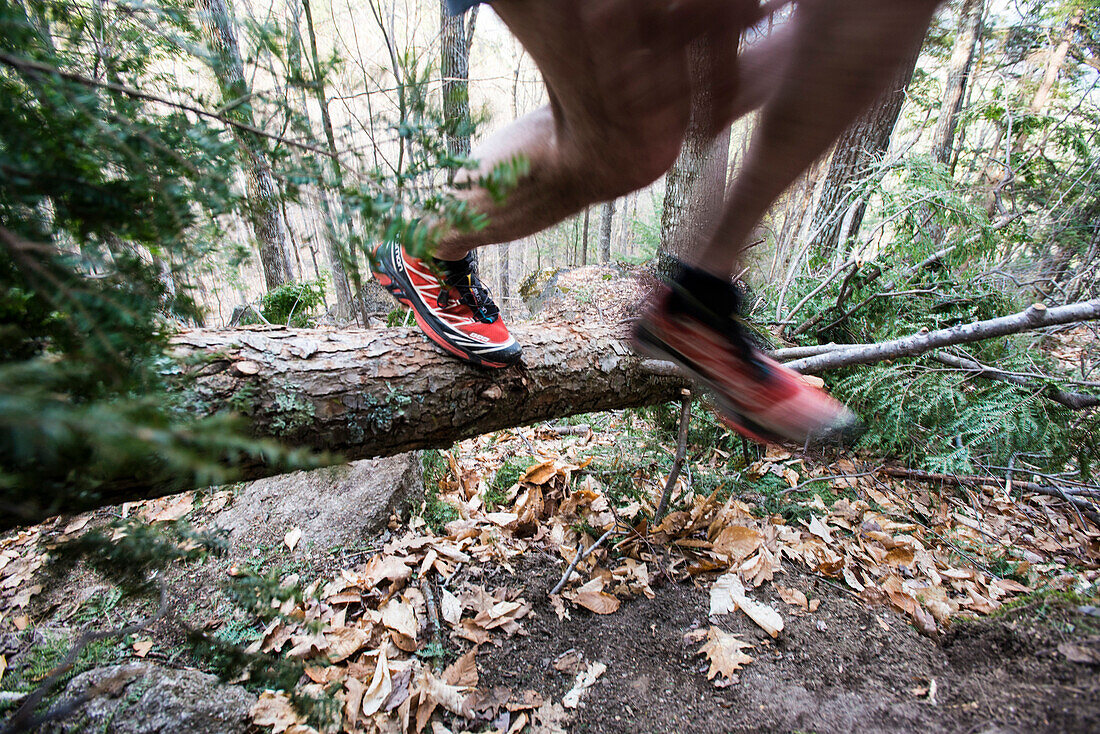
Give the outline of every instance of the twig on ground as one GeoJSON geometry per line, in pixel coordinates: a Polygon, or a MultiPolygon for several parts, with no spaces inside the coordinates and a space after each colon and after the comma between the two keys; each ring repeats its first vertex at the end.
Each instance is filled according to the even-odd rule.
{"type": "Polygon", "coordinates": [[[169,609],[168,601],[167,586],[161,583],[159,608],[156,613],[137,623],[110,630],[84,632],[73,645],[64,658],[42,682],[39,686],[24,699],[22,704],[0,732],[0,734],[14,734],[21,732],[37,730],[50,721],[65,718],[86,701],[88,696],[78,697],[64,705],[56,707],[38,716],[34,716],[35,710],[58,682],[70,671],[85,648],[93,642],[114,637],[120,637],[144,630],[167,614],[169,609]]]}
{"type": "MultiPolygon", "coordinates": [[[[421,583],[421,590],[424,595],[431,628],[432,642],[438,652],[443,652],[443,641],[442,626],[440,620],[441,615],[438,604],[438,595],[435,590],[433,577],[430,570],[421,583]]],[[[434,657],[433,666],[438,674],[442,666],[443,655],[438,655],[434,657]]]]}
{"type": "Polygon", "coordinates": [[[803,491],[804,487],[812,483],[837,479],[843,479],[856,478],[868,476],[875,474],[882,469],[884,465],[880,465],[871,470],[854,474],[844,474],[816,477],[807,480],[795,486],[782,491],[779,496],[784,496],[788,494],[803,491]]]}
{"type": "Polygon", "coordinates": [[[685,389],[681,391],[681,410],[677,448],[673,465],[665,485],[654,519],[654,523],[659,523],[667,511],[673,489],[682,469],[686,453],[686,446],[691,413],[692,396],[690,390],[685,389]]]}
{"type": "Polygon", "coordinates": [[[550,592],[551,596],[559,593],[565,585],[578,564],[586,558],[608,538],[620,528],[617,522],[602,535],[586,551],[580,552],[580,544],[578,543],[577,551],[560,580],[550,592]]]}
{"type": "Polygon", "coordinates": [[[890,359],[916,356],[947,346],[989,339],[1050,326],[1091,320],[1100,318],[1100,298],[1052,308],[1038,303],[1021,312],[1006,316],[933,331],[923,331],[912,335],[875,344],[843,349],[789,362],[787,366],[798,371],[811,374],[855,364],[868,364],[890,359]]]}
{"type": "MultiPolygon", "coordinates": [[[[892,477],[928,482],[937,482],[959,486],[998,486],[1002,481],[996,477],[962,476],[940,474],[919,470],[899,468],[887,468],[882,471],[892,477]]],[[[1094,504],[1076,495],[1070,490],[1039,485],[1032,482],[1014,481],[1014,486],[1022,490],[1063,499],[1080,511],[1100,528],[1100,512],[1094,504]]]]}

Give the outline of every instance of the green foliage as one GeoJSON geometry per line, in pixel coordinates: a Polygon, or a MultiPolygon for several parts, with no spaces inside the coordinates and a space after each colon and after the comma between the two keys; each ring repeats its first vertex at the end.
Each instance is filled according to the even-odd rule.
{"type": "Polygon", "coordinates": [[[261,299],[261,312],[265,319],[274,324],[282,324],[299,328],[304,328],[312,325],[312,317],[317,308],[323,303],[325,296],[325,283],[322,279],[315,281],[302,281],[283,285],[268,292],[261,299]]]}
{"type": "Polygon", "coordinates": [[[505,492],[517,483],[519,479],[529,468],[537,463],[534,459],[529,458],[509,457],[495,473],[491,484],[492,488],[500,492],[505,492]]]}
{"type": "Polygon", "coordinates": [[[459,519],[458,510],[440,497],[440,483],[450,471],[445,457],[446,452],[435,450],[424,450],[422,454],[422,464],[424,487],[424,504],[421,511],[422,517],[434,533],[440,533],[448,522],[459,519]]]}
{"type": "MultiPolygon", "coordinates": [[[[24,652],[13,658],[0,683],[0,691],[15,693],[30,693],[39,687],[42,681],[57,670],[70,651],[71,641],[63,634],[47,633],[40,643],[31,646],[24,652]]],[[[93,668],[109,665],[124,660],[130,651],[117,640],[94,640],[84,647],[70,668],[64,671],[58,682],[58,690],[74,677],[93,668]]],[[[12,713],[18,706],[18,702],[0,700],[0,716],[12,713]]],[[[48,696],[40,706],[40,711],[45,711],[54,700],[48,696]]],[[[24,636],[30,636],[29,630],[24,636]]]]}
{"type": "Polygon", "coordinates": [[[107,4],[74,10],[66,0],[0,1],[0,48],[13,50],[0,65],[0,291],[0,504],[6,513],[32,515],[90,506],[112,481],[137,476],[179,488],[230,479],[234,461],[263,456],[290,464],[274,445],[246,440],[233,418],[203,416],[173,391],[179,371],[163,356],[174,324],[202,318],[180,276],[206,255],[206,242],[190,235],[206,221],[239,205],[230,185],[237,165],[235,145],[219,123],[190,117],[168,106],[156,105],[93,80],[104,76],[116,85],[134,87],[154,82],[185,100],[193,94],[159,70],[188,57],[201,40],[188,10],[171,2],[117,12],[107,4]],[[148,33],[150,22],[161,32],[148,33]]]}

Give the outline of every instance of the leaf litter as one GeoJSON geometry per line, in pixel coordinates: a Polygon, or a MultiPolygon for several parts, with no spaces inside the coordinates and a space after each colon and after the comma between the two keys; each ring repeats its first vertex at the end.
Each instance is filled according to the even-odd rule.
{"type": "MultiPolygon", "coordinates": [[[[460,515],[436,533],[420,516],[403,525],[393,521],[388,541],[360,564],[308,583],[301,601],[283,608],[251,648],[307,661],[305,693],[335,688],[341,714],[335,728],[362,732],[481,730],[561,731],[607,669],[606,662],[575,659],[565,664],[574,682],[562,699],[553,702],[531,688],[479,688],[478,656],[484,646],[500,646],[502,638],[521,637],[534,606],[517,589],[481,585],[470,568],[509,567],[522,555],[548,552],[560,558],[562,570],[611,529],[610,541],[578,560],[564,591],[550,599],[556,614],[616,614],[631,597],[655,598],[652,583],[658,578],[710,586],[712,624],[690,635],[709,665],[705,676],[720,688],[738,684],[738,672],[753,663],[753,644],[720,627],[723,615],[744,614],[773,639],[783,634],[783,615],[812,616],[822,601],[777,581],[788,562],[846,589],[867,604],[888,606],[906,615],[917,629],[934,636],[958,618],[991,614],[1012,597],[1040,588],[1074,589],[1096,581],[1100,534],[1054,497],[1009,497],[1001,487],[939,488],[879,477],[852,457],[822,467],[774,448],[742,471],[742,480],[774,475],[794,490],[816,476],[842,496],[827,506],[818,494],[799,501],[806,512],[796,519],[759,515],[759,509],[738,495],[696,494],[682,478],[674,510],[655,525],[652,520],[663,477],[632,476],[638,492],[617,502],[588,466],[599,447],[615,443],[615,429],[565,438],[543,429],[516,429],[463,442],[456,455],[446,454],[449,471],[438,486],[440,497],[460,515]],[[490,481],[502,464],[538,444],[533,463],[504,494],[504,501],[486,502],[490,481]],[[462,654],[443,670],[436,668],[436,641],[462,654]],[[785,607],[781,610],[759,600],[757,591],[771,586],[785,607]],[[991,567],[1011,557],[1012,576],[994,574],[991,567]]],[[[44,559],[42,526],[0,538],[0,621],[13,621],[39,590],[31,581],[44,559]]],[[[291,706],[289,692],[267,691],[252,710],[254,724],[296,734],[314,731],[291,706]]],[[[127,509],[154,523],[183,517],[195,507],[191,496],[135,504],[127,509]]],[[[1093,647],[1062,647],[1066,659],[1092,661],[1093,647]]],[[[53,534],[82,531],[88,520],[71,518],[51,529],[53,534]]],[[[292,528],[283,542],[292,551],[299,538],[292,528]]]]}

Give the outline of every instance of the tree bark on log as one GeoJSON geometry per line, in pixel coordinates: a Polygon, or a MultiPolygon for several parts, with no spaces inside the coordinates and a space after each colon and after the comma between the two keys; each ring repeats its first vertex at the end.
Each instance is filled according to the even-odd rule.
{"type": "MultiPolygon", "coordinates": [[[[676,399],[687,382],[666,364],[637,358],[614,326],[516,326],[511,330],[524,347],[522,364],[503,370],[486,370],[461,363],[442,353],[415,328],[329,331],[262,327],[232,331],[195,330],[182,332],[172,340],[179,361],[206,357],[205,363],[194,369],[196,387],[208,405],[220,407],[235,405],[249,416],[254,435],[273,437],[290,444],[338,453],[349,459],[389,455],[420,448],[447,447],[456,441],[493,431],[582,413],[642,406],[676,399]]],[[[245,467],[246,478],[269,474],[262,465],[245,467]]]]}

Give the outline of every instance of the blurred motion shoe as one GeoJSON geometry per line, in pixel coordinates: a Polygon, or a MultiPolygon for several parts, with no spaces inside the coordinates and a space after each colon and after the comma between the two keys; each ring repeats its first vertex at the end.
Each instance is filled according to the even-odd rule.
{"type": "Polygon", "coordinates": [[[647,313],[635,325],[633,336],[635,350],[648,357],[672,361],[713,393],[715,406],[724,423],[738,433],[759,442],[795,445],[805,448],[853,444],[863,432],[859,419],[844,405],[805,381],[798,373],[777,363],[754,345],[739,320],[740,296],[731,283],[699,270],[687,267],[669,284],[661,286],[647,313]]]}

